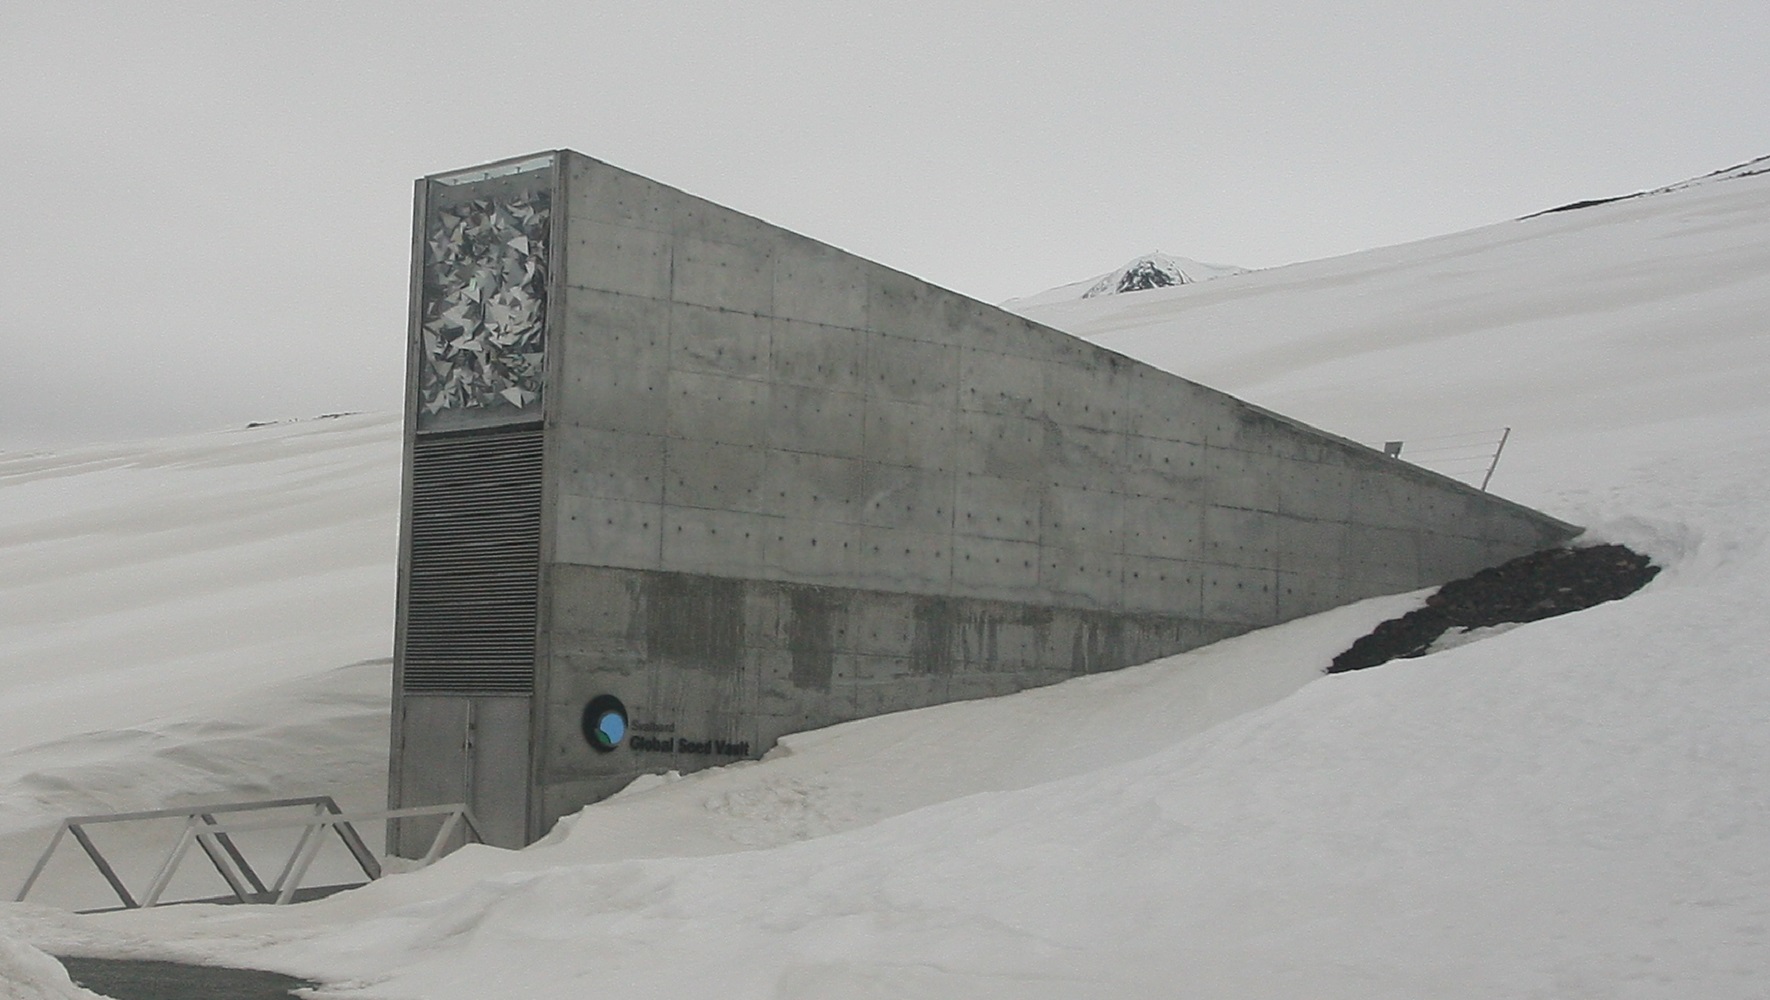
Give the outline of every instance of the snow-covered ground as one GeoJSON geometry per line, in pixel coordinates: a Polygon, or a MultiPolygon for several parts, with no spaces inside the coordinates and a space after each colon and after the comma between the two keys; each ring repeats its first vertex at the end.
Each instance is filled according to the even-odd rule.
{"type": "MultiPolygon", "coordinates": [[[[324,996],[374,998],[576,997],[599,994],[749,997],[1759,997],[1770,994],[1770,244],[1770,176],[1732,176],[1652,195],[1362,254],[1172,288],[1027,309],[1035,317],[1333,431],[1368,442],[1513,426],[1494,489],[1649,552],[1667,569],[1635,597],[1364,672],[1318,677],[1332,654],[1419,595],[1369,601],[1142,667],[1005,698],[881,717],[792,738],[769,760],[642,785],[585,811],[524,853],[470,847],[430,869],[294,909],[192,906],[82,918],[34,904],[0,906],[0,992],[63,997],[28,947],[251,964],[330,982],[324,996]]],[[[393,539],[395,423],[361,417],[34,458],[0,457],[0,713],[0,862],[18,870],[62,813],[234,793],[336,791],[368,803],[379,795],[393,539]]]]}

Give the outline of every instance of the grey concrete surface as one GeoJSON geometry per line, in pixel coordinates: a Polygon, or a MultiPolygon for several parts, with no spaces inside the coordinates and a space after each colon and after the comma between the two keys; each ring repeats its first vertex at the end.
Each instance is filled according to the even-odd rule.
{"type": "Polygon", "coordinates": [[[554,177],[541,562],[541,627],[532,713],[533,779],[528,836],[645,771],[687,770],[764,752],[779,735],[861,716],[1013,690],[1136,663],[1369,596],[1442,582],[1570,537],[1571,526],[1072,337],[576,153],[561,152],[554,177]],[[644,742],[597,754],[578,732],[578,713],[598,693],[622,698],[644,742]]]}

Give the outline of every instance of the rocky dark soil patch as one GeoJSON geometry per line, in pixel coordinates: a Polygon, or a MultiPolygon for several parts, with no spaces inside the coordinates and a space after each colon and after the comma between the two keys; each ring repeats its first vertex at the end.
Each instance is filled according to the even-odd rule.
{"type": "Polygon", "coordinates": [[[1453,628],[1466,629],[1538,620],[1577,611],[1630,595],[1641,588],[1660,571],[1647,557],[1615,543],[1588,547],[1549,549],[1519,558],[1445,585],[1427,600],[1425,607],[1382,623],[1335,658],[1327,673],[1336,673],[1376,666],[1393,659],[1423,656],[1438,639],[1453,628]]]}

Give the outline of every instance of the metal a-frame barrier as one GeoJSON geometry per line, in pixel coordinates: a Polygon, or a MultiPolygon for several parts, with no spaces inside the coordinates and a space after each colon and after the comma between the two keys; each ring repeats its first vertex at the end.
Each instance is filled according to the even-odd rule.
{"type": "MultiPolygon", "coordinates": [[[[228,886],[236,902],[286,904],[295,900],[329,829],[336,833],[370,882],[381,877],[383,868],[355,829],[354,823],[435,815],[446,817],[418,867],[437,861],[454,832],[461,828],[475,842],[483,842],[472,815],[462,803],[345,814],[330,796],[304,797],[65,818],[14,899],[23,902],[65,837],[71,834],[127,909],[160,906],[163,895],[193,844],[200,847],[228,886]],[[186,820],[181,836],[159,868],[145,893],[138,902],[89,835],[87,826],[174,818],[186,820]],[[275,880],[267,886],[239,848],[232,834],[301,826],[302,833],[275,880]],[[240,822],[220,822],[218,816],[302,807],[313,810],[308,816],[240,822]]],[[[310,893],[351,888],[364,883],[309,888],[310,893]]]]}

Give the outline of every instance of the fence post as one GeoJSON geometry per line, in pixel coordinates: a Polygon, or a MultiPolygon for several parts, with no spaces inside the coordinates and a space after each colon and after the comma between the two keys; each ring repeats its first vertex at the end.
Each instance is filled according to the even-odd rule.
{"type": "Polygon", "coordinates": [[[1509,435],[1510,429],[1508,425],[1504,430],[1495,451],[1491,462],[1482,481],[1480,488],[1482,492],[1486,492],[1487,488],[1509,435]]]}

